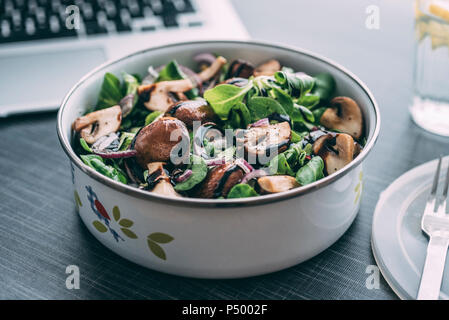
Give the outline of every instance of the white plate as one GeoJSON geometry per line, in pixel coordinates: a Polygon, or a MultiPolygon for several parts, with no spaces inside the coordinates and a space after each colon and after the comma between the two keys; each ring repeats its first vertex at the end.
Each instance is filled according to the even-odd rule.
{"type": "MultiPolygon", "coordinates": [[[[381,194],[374,213],[371,244],[375,259],[384,277],[395,293],[402,299],[415,299],[417,295],[421,274],[425,259],[428,240],[427,236],[421,231],[421,220],[427,197],[430,192],[433,176],[437,166],[437,160],[433,160],[417,167],[407,172],[397,179],[381,194]]],[[[447,259],[440,295],[440,299],[449,299],[449,259],[447,259]]],[[[449,160],[449,156],[443,159],[440,181],[441,187],[444,180],[449,160]]],[[[443,191],[439,188],[438,192],[443,191]]]]}

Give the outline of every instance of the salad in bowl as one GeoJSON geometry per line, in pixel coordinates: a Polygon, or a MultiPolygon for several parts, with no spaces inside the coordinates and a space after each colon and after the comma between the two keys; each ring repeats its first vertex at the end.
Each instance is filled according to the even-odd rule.
{"type": "Polygon", "coordinates": [[[87,106],[86,113],[72,123],[73,134],[72,145],[76,153],[87,166],[118,182],[165,196],[216,199],[244,198],[287,191],[312,183],[340,170],[358,156],[365,144],[363,115],[358,103],[350,97],[335,95],[336,81],[330,73],[308,74],[285,65],[274,57],[258,65],[242,59],[228,60],[219,54],[201,53],[192,57],[197,68],[191,69],[173,60],[159,66],[149,65],[145,77],[124,72],[120,74],[105,73],[96,105],[87,106]]]}

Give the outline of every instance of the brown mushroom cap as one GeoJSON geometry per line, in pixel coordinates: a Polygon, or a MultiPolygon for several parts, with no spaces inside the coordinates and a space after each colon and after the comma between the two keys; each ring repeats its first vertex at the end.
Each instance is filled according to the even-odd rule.
{"type": "MultiPolygon", "coordinates": [[[[182,140],[188,142],[188,148],[190,145],[190,141],[188,131],[184,123],[177,119],[172,117],[163,117],[142,128],[136,138],[134,147],[137,152],[136,158],[139,164],[144,168],[146,168],[148,163],[153,162],[168,162],[171,158],[172,149],[182,140]]],[[[181,158],[189,156],[189,150],[183,150],[184,153],[181,158]]]]}
{"type": "MultiPolygon", "coordinates": [[[[291,138],[291,128],[289,123],[284,121],[279,123],[266,126],[253,127],[245,131],[243,137],[243,143],[248,160],[253,164],[256,159],[260,164],[264,164],[272,158],[287,149],[291,138]]],[[[238,144],[242,143],[241,139],[237,139],[238,144]]]]}
{"type": "Polygon", "coordinates": [[[186,124],[188,128],[193,128],[193,121],[199,121],[202,123],[210,122],[214,122],[218,121],[218,117],[213,110],[208,104],[205,100],[189,100],[185,101],[182,101],[175,104],[167,110],[167,115],[169,115],[177,118],[186,124]]]}
{"type": "Polygon", "coordinates": [[[153,182],[154,186],[151,191],[158,194],[175,197],[181,197],[174,189],[171,183],[170,184],[170,179],[163,168],[164,162],[153,162],[147,164],[148,172],[148,176],[153,182]]]}
{"type": "Polygon", "coordinates": [[[278,175],[276,176],[268,176],[260,177],[257,181],[262,193],[276,193],[286,191],[300,186],[294,177],[289,176],[285,175],[278,175]]]}
{"type": "Polygon", "coordinates": [[[354,100],[348,97],[336,97],[331,100],[331,108],[328,108],[322,115],[320,119],[320,123],[327,128],[333,130],[337,130],[351,135],[353,138],[358,139],[362,136],[363,130],[363,117],[359,106],[354,100]]]}
{"type": "Polygon", "coordinates": [[[117,105],[112,107],[92,112],[84,116],[80,117],[76,119],[72,126],[75,131],[80,132],[81,137],[89,144],[93,144],[101,137],[117,131],[120,127],[122,118],[122,112],[120,106],[117,105]]]}
{"type": "Polygon", "coordinates": [[[353,160],[355,150],[353,138],[349,135],[344,133],[339,133],[337,134],[327,134],[322,136],[315,141],[313,145],[313,152],[324,160],[325,168],[328,175],[333,173],[339,170],[345,166],[353,160]]]}
{"type": "Polygon", "coordinates": [[[278,60],[272,59],[260,65],[255,69],[253,74],[255,77],[260,76],[273,76],[276,72],[281,70],[281,65],[278,60]]]}
{"type": "Polygon", "coordinates": [[[198,188],[197,196],[203,198],[216,198],[221,196],[226,197],[231,188],[235,185],[240,182],[244,175],[244,172],[239,166],[232,162],[224,164],[215,167],[209,171],[205,179],[198,188]]]}
{"type": "Polygon", "coordinates": [[[233,61],[229,67],[229,69],[226,78],[231,78],[235,77],[248,78],[253,75],[254,70],[254,66],[250,63],[246,61],[239,59],[233,61]]]}

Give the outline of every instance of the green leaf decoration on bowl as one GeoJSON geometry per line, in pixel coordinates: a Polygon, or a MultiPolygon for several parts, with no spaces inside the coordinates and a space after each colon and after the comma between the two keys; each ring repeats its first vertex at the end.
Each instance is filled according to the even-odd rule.
{"type": "Polygon", "coordinates": [[[363,189],[363,172],[362,170],[359,174],[359,181],[354,190],[356,194],[355,201],[354,199],[354,204],[356,204],[360,199],[361,194],[363,189]]]}
{"type": "Polygon", "coordinates": [[[134,232],[127,228],[121,228],[121,231],[128,237],[132,239],[137,239],[138,237],[134,232]]]}
{"type": "Polygon", "coordinates": [[[131,220],[127,219],[124,218],[119,221],[119,225],[125,228],[130,228],[133,224],[133,222],[131,220]]]}
{"type": "Polygon", "coordinates": [[[165,244],[170,242],[174,240],[175,239],[171,236],[167,234],[159,232],[149,234],[147,240],[148,246],[151,252],[157,257],[163,260],[166,260],[166,255],[164,249],[158,244],[165,244]]]}
{"type": "Polygon", "coordinates": [[[157,244],[149,239],[148,240],[148,245],[152,253],[159,258],[163,260],[166,260],[166,256],[165,252],[162,247],[157,244]]]}
{"type": "Polygon", "coordinates": [[[149,235],[148,238],[149,239],[153,241],[161,244],[165,244],[170,242],[174,240],[174,238],[173,237],[169,235],[164,233],[157,232],[149,235]]]}
{"type": "Polygon", "coordinates": [[[79,195],[77,191],[75,189],[74,193],[75,205],[76,203],[77,210],[81,207],[83,206],[79,195]]]}
{"type": "Polygon", "coordinates": [[[120,211],[118,207],[119,206],[114,206],[113,209],[113,216],[115,221],[118,221],[120,218],[120,211]]]}
{"type": "Polygon", "coordinates": [[[99,232],[104,233],[108,230],[106,226],[104,224],[97,220],[94,220],[92,224],[93,224],[93,225],[99,232]]]}

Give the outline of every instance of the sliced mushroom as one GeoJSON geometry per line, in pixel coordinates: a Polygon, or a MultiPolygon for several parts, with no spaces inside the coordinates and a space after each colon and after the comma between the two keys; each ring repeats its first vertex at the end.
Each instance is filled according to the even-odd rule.
{"type": "Polygon", "coordinates": [[[204,82],[210,79],[221,70],[221,69],[227,62],[227,61],[224,57],[220,56],[215,59],[215,60],[210,66],[202,71],[198,74],[198,78],[203,82],[204,82]]]}
{"type": "Polygon", "coordinates": [[[193,77],[181,80],[163,81],[139,86],[138,91],[139,95],[145,92],[150,92],[149,100],[144,103],[146,108],[152,111],[159,111],[166,112],[171,105],[176,102],[170,94],[171,93],[176,93],[182,98],[183,94],[182,93],[190,90],[205,81],[213,77],[222,67],[226,63],[226,59],[220,56],[213,62],[211,66],[201,72],[193,77]]]}
{"type": "Polygon", "coordinates": [[[243,145],[245,150],[245,153],[249,162],[255,164],[253,163],[265,164],[274,157],[287,149],[291,138],[291,128],[289,123],[285,121],[276,124],[253,127],[244,131],[242,136],[237,130],[236,134],[237,138],[237,148],[243,145]]]}
{"type": "Polygon", "coordinates": [[[236,77],[247,78],[248,78],[253,74],[254,70],[254,66],[250,63],[246,61],[239,59],[233,61],[229,67],[228,72],[226,76],[227,79],[236,77]]]}
{"type": "Polygon", "coordinates": [[[276,72],[281,70],[281,65],[278,60],[272,59],[260,65],[255,69],[253,73],[254,77],[261,76],[273,76],[276,72]]]}
{"type": "Polygon", "coordinates": [[[331,108],[326,109],[320,119],[320,123],[328,129],[337,130],[351,135],[353,138],[358,139],[362,136],[363,126],[363,118],[362,113],[357,103],[352,99],[348,97],[336,97],[331,100],[331,108]]]}
{"type": "Polygon", "coordinates": [[[226,197],[231,188],[235,185],[240,182],[244,175],[244,171],[236,164],[234,162],[230,162],[215,167],[209,171],[205,179],[201,184],[198,189],[197,196],[203,198],[217,198],[221,196],[226,197]]]}
{"type": "Polygon", "coordinates": [[[325,168],[328,175],[333,173],[339,170],[345,166],[353,160],[355,150],[354,146],[354,142],[353,138],[349,135],[344,133],[332,134],[329,133],[318,138],[313,145],[313,152],[324,160],[325,168]]]}
{"type": "Polygon", "coordinates": [[[279,175],[275,176],[270,176],[260,177],[257,181],[262,193],[276,193],[286,191],[296,187],[300,186],[294,177],[289,176],[285,175],[279,175]]]}
{"type": "Polygon", "coordinates": [[[188,128],[193,128],[193,121],[198,121],[202,123],[210,122],[214,122],[218,121],[218,117],[213,110],[208,104],[205,100],[189,100],[185,101],[182,101],[175,104],[167,110],[167,115],[175,117],[182,121],[186,124],[188,128]]]}
{"type": "Polygon", "coordinates": [[[170,94],[170,92],[184,92],[193,89],[194,85],[190,79],[182,79],[184,80],[164,81],[155,83],[139,87],[139,94],[145,91],[150,91],[150,96],[149,101],[143,102],[146,108],[152,111],[160,111],[165,112],[174,102],[174,100],[170,94]]]}
{"type": "Polygon", "coordinates": [[[75,131],[80,132],[81,137],[89,144],[93,144],[101,137],[117,131],[120,127],[122,118],[122,112],[120,106],[117,105],[112,107],[92,112],[84,116],[80,117],[76,119],[72,126],[75,131]]]}
{"type": "Polygon", "coordinates": [[[168,162],[172,160],[172,163],[179,164],[189,157],[190,147],[190,140],[188,131],[184,123],[177,119],[172,117],[163,117],[142,128],[136,137],[134,147],[137,153],[136,158],[139,164],[144,168],[151,162],[168,162]]]}
{"type": "Polygon", "coordinates": [[[147,164],[148,172],[148,176],[147,181],[149,190],[158,194],[175,197],[181,197],[174,189],[171,183],[170,184],[170,179],[166,172],[164,168],[164,162],[153,162],[147,164]]]}
{"type": "Polygon", "coordinates": [[[363,148],[360,143],[359,143],[356,141],[354,141],[354,153],[353,158],[355,158],[360,154],[363,149],[363,148]]]}

